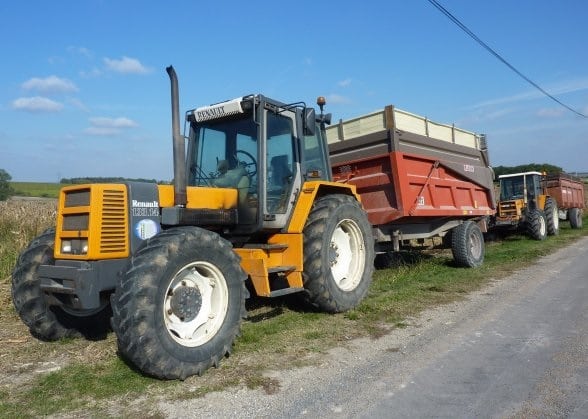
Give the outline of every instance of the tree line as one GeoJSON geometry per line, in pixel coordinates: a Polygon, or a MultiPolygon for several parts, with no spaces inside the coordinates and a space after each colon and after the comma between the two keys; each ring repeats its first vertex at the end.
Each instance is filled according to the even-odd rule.
{"type": "Polygon", "coordinates": [[[501,175],[514,174],[514,173],[529,172],[535,171],[536,172],[551,174],[557,174],[565,172],[561,167],[545,163],[539,164],[535,163],[526,164],[517,166],[497,166],[493,167],[496,178],[501,175]]]}

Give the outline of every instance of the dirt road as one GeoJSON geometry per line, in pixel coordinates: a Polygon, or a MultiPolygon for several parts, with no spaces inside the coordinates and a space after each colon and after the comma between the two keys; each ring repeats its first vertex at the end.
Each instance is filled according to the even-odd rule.
{"type": "Polygon", "coordinates": [[[204,398],[175,402],[161,402],[158,407],[167,417],[287,418],[350,417],[499,417],[559,417],[586,418],[588,408],[588,237],[543,259],[535,265],[469,296],[467,300],[426,312],[405,329],[397,330],[377,340],[364,340],[331,351],[320,366],[269,373],[279,384],[279,390],[272,395],[260,390],[241,389],[208,394],[204,398]]]}

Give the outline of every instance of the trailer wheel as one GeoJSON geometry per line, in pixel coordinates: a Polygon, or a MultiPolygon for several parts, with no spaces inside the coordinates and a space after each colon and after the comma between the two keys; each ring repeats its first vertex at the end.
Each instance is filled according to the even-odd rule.
{"type": "Polygon", "coordinates": [[[548,197],[546,201],[544,210],[546,222],[547,232],[548,235],[557,235],[559,232],[559,212],[557,206],[555,202],[552,198],[548,197]]]}
{"type": "Polygon", "coordinates": [[[451,245],[453,257],[457,265],[464,267],[478,267],[483,264],[485,248],[483,235],[478,225],[472,221],[467,221],[452,229],[452,241],[451,245]]]}
{"type": "Polygon", "coordinates": [[[240,265],[239,258],[234,252],[230,243],[212,232],[194,227],[181,227],[165,231],[147,241],[134,257],[127,272],[112,299],[113,313],[113,328],[117,336],[119,352],[146,374],[162,379],[182,379],[195,374],[199,375],[212,366],[217,366],[222,358],[229,355],[233,343],[239,332],[241,320],[245,315],[245,274],[240,265]]]}
{"type": "Polygon", "coordinates": [[[545,216],[542,211],[535,209],[529,211],[527,218],[526,225],[528,235],[532,238],[540,241],[545,239],[547,235],[547,228],[545,216]]]}
{"type": "Polygon", "coordinates": [[[370,224],[365,213],[358,202],[353,197],[345,195],[327,195],[316,199],[303,231],[304,237],[304,267],[303,276],[307,299],[314,306],[324,311],[333,313],[346,311],[356,306],[367,293],[372,277],[374,266],[374,242],[370,224]]]}
{"type": "Polygon", "coordinates": [[[55,264],[53,256],[55,229],[51,227],[34,239],[19,257],[12,274],[12,298],[16,311],[21,319],[29,329],[32,335],[44,341],[54,341],[63,338],[84,336],[90,339],[103,338],[109,329],[109,321],[111,314],[108,304],[94,310],[79,310],[47,305],[37,272],[41,264],[55,264]]]}
{"type": "Polygon", "coordinates": [[[569,209],[569,216],[570,224],[571,228],[576,229],[582,228],[583,225],[582,212],[579,208],[573,208],[569,209]]]}

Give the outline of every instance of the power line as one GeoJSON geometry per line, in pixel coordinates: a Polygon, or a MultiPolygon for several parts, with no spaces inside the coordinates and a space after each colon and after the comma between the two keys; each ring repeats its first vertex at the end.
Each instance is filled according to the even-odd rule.
{"type": "Polygon", "coordinates": [[[588,116],[572,108],[549,93],[536,83],[530,79],[517,69],[492,48],[483,41],[458,19],[440,4],[435,0],[427,0],[467,34],[491,54],[522,78],[546,96],[565,108],[577,115],[588,119],[588,116]]]}

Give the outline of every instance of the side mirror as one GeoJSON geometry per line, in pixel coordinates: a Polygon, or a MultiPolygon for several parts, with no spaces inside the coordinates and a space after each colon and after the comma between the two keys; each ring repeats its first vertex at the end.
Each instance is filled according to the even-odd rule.
{"type": "Polygon", "coordinates": [[[304,135],[309,136],[314,136],[316,131],[316,114],[314,108],[304,108],[303,125],[304,135]]]}

